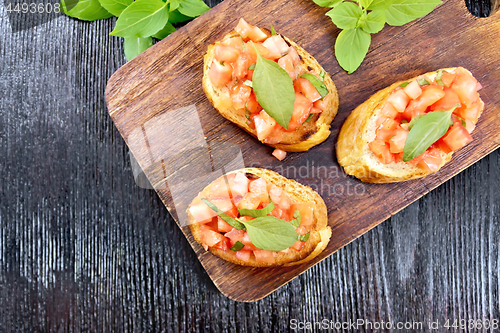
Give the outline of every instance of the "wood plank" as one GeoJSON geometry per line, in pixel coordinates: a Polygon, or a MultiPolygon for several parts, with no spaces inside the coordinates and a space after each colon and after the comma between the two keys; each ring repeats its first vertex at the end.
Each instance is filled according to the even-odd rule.
{"type": "MultiPolygon", "coordinates": [[[[240,146],[246,165],[265,167],[317,189],[327,204],[333,236],[326,250],[312,262],[295,267],[266,269],[255,269],[229,264],[206,252],[194,242],[189,232],[183,229],[204,268],[222,293],[237,301],[255,301],[267,295],[469,166],[497,148],[500,143],[499,96],[496,92],[500,76],[500,34],[500,23],[497,16],[479,21],[469,14],[464,5],[450,0],[445,2],[430,15],[402,27],[388,27],[372,38],[372,45],[363,65],[353,75],[347,75],[337,64],[333,54],[334,39],[339,32],[324,15],[326,10],[309,1],[298,1],[291,12],[284,1],[256,0],[227,0],[122,67],[109,79],[106,96],[109,112],[115,124],[153,184],[159,183],[166,176],[164,164],[151,164],[151,149],[136,148],[130,139],[139,127],[149,140],[160,138],[148,136],[143,127],[155,122],[155,128],[161,125],[156,120],[178,108],[195,105],[209,146],[224,140],[240,146]],[[217,114],[201,90],[202,58],[208,44],[213,43],[235,26],[240,16],[255,24],[263,27],[272,25],[280,32],[298,43],[315,56],[331,75],[338,88],[341,103],[338,115],[332,123],[332,134],[326,142],[306,153],[291,154],[282,164],[270,156],[271,148],[262,145],[217,114]],[[440,68],[462,66],[468,68],[483,85],[481,95],[486,104],[486,109],[474,133],[474,141],[458,153],[447,166],[438,173],[419,180],[398,184],[375,185],[362,183],[343,174],[334,157],[334,147],[339,129],[349,112],[375,92],[396,81],[440,68]],[[328,176],[317,174],[326,168],[328,176]]],[[[167,188],[159,188],[157,192],[167,208],[175,217],[174,204],[167,188]]],[[[153,147],[154,155],[165,157],[169,148],[165,145],[153,147]]],[[[165,142],[171,142],[176,138],[154,131],[165,142]]]]}

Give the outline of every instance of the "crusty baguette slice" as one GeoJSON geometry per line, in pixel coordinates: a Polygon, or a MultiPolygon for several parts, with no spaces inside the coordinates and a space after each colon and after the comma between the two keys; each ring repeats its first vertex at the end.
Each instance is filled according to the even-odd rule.
{"type": "MultiPolygon", "coordinates": [[[[327,87],[330,93],[324,98],[327,103],[327,108],[320,115],[316,115],[308,122],[304,124],[291,133],[285,133],[282,142],[275,144],[266,144],[275,148],[290,152],[297,152],[306,151],[326,140],[330,134],[330,125],[337,113],[339,102],[337,90],[335,85],[330,76],[316,60],[305,50],[289,39],[283,36],[287,43],[295,48],[301,58],[306,69],[309,67],[317,73],[324,71],[326,72],[324,83],[327,87]]],[[[209,70],[215,55],[214,49],[218,42],[210,45],[204,59],[203,89],[207,97],[218,112],[224,117],[237,125],[256,138],[257,134],[255,130],[247,124],[247,120],[244,113],[238,112],[232,107],[226,108],[227,100],[231,98],[227,87],[217,87],[212,84],[208,76],[209,70]]],[[[228,37],[233,36],[238,33],[233,31],[224,37],[223,40],[228,37]]]]}
{"type": "MultiPolygon", "coordinates": [[[[386,88],[377,92],[366,101],[357,107],[347,118],[340,131],[336,147],[336,152],[339,163],[347,174],[352,175],[365,182],[374,183],[379,183],[400,182],[420,178],[425,176],[431,173],[411,164],[403,162],[387,164],[383,164],[373,153],[367,144],[375,138],[376,121],[391,92],[401,84],[415,79],[416,78],[397,82],[386,88]]],[[[441,151],[442,161],[440,168],[444,165],[451,159],[453,152],[449,153],[441,151]]],[[[419,76],[425,76],[431,79],[435,78],[437,71],[433,71],[419,76]]],[[[451,72],[456,68],[445,68],[445,70],[451,72]]]]}
{"type": "MultiPolygon", "coordinates": [[[[290,249],[283,251],[275,252],[275,264],[257,262],[252,255],[248,262],[237,259],[234,251],[224,251],[218,248],[208,247],[209,251],[223,259],[239,265],[259,267],[263,267],[301,264],[310,261],[320,254],[326,247],[331,236],[331,229],[328,225],[327,212],[326,206],[320,195],[309,187],[301,184],[293,180],[288,179],[270,170],[257,168],[246,168],[231,172],[244,172],[264,179],[269,183],[271,183],[283,189],[293,203],[297,203],[314,201],[316,206],[313,215],[313,221],[309,238],[306,242],[304,248],[300,251],[290,249]]],[[[201,237],[199,224],[195,222],[194,218],[187,208],[189,226],[195,240],[201,244],[201,237]]],[[[202,198],[204,193],[209,193],[210,189],[210,184],[202,192],[202,198]]]]}

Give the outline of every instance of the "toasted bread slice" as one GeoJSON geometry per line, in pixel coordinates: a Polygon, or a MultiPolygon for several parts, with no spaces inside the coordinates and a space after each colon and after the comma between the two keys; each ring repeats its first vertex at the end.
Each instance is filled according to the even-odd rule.
{"type": "MultiPolygon", "coordinates": [[[[315,207],[313,214],[313,222],[310,228],[311,232],[309,238],[300,252],[290,248],[283,251],[274,252],[275,265],[256,261],[252,253],[249,261],[243,261],[236,258],[235,252],[230,250],[226,251],[212,247],[208,247],[209,251],[223,259],[239,265],[259,267],[265,267],[287,265],[295,265],[307,262],[313,259],[321,253],[326,247],[331,236],[331,229],[328,225],[327,214],[327,208],[322,198],[312,189],[293,180],[290,180],[270,170],[257,168],[245,168],[234,172],[245,172],[249,178],[264,178],[266,182],[271,183],[281,188],[288,196],[293,203],[310,202],[314,201],[315,207]]],[[[189,227],[195,240],[201,244],[200,224],[196,222],[188,207],[188,219],[189,227]]],[[[201,196],[204,197],[203,193],[210,193],[210,184],[202,191],[201,196]]]]}
{"type": "MultiPolygon", "coordinates": [[[[376,136],[375,132],[377,128],[376,121],[391,92],[404,82],[408,82],[417,78],[397,82],[386,88],[377,92],[366,101],[357,107],[347,118],[340,131],[336,147],[336,152],[339,163],[347,174],[352,175],[365,182],[374,183],[381,183],[400,182],[420,178],[432,173],[424,170],[415,165],[403,162],[384,164],[378,158],[371,150],[368,145],[376,136]]],[[[447,153],[441,150],[442,162],[439,169],[451,159],[453,152],[447,153]]],[[[436,71],[417,76],[420,77],[427,77],[433,81],[438,72],[436,71]]],[[[456,68],[446,68],[442,70],[453,72],[456,68]]]]}
{"type": "MultiPolygon", "coordinates": [[[[305,50],[289,39],[283,36],[285,40],[289,45],[294,47],[301,58],[306,69],[310,69],[317,73],[324,71],[325,75],[324,83],[329,90],[329,94],[324,97],[327,107],[322,113],[314,115],[310,121],[304,123],[294,131],[290,133],[285,133],[281,142],[277,144],[265,144],[278,149],[289,152],[299,152],[306,151],[326,140],[330,134],[330,125],[337,113],[339,102],[337,90],[335,85],[330,76],[316,60],[305,50]]],[[[256,138],[258,137],[255,129],[249,126],[244,112],[239,112],[231,106],[227,107],[230,96],[228,87],[217,87],[213,85],[209,78],[208,73],[215,55],[215,47],[218,43],[210,45],[204,59],[203,89],[206,95],[216,110],[224,117],[237,125],[256,138]]],[[[238,33],[234,31],[224,36],[223,40],[238,33]]]]}

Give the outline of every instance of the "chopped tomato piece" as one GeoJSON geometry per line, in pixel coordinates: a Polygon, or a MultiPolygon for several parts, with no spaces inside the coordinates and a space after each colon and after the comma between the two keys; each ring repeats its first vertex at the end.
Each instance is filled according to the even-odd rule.
{"type": "Polygon", "coordinates": [[[422,94],[422,90],[420,86],[417,81],[418,80],[413,80],[415,81],[410,82],[407,86],[403,88],[404,92],[412,99],[416,99],[417,98],[422,94]]]}
{"type": "Polygon", "coordinates": [[[441,81],[442,81],[445,87],[451,87],[452,84],[456,75],[454,73],[450,73],[446,71],[443,71],[443,73],[441,77],[441,81]]]}
{"type": "Polygon", "coordinates": [[[280,219],[289,220],[289,216],[286,211],[285,211],[278,206],[276,205],[272,212],[271,210],[271,212],[270,215],[280,219]]]}
{"type": "Polygon", "coordinates": [[[269,136],[264,140],[265,143],[270,144],[276,144],[282,141],[283,140],[284,130],[282,126],[278,124],[276,124],[269,136]]]}
{"type": "Polygon", "coordinates": [[[227,238],[221,234],[213,230],[208,228],[203,225],[200,225],[200,234],[201,242],[209,246],[213,246],[217,244],[222,241],[227,241],[227,238]]]}
{"type": "Polygon", "coordinates": [[[310,114],[317,114],[322,113],[322,110],[313,106],[311,109],[310,114]]]}
{"type": "Polygon", "coordinates": [[[230,63],[236,61],[240,53],[241,52],[237,49],[233,47],[224,45],[216,45],[214,51],[215,55],[215,59],[220,62],[228,62],[230,63]]]}
{"type": "Polygon", "coordinates": [[[252,92],[249,97],[246,104],[246,109],[251,114],[255,114],[259,113],[262,109],[256,98],[255,94],[252,90],[252,92]]]}
{"type": "Polygon", "coordinates": [[[431,148],[422,154],[417,164],[417,166],[429,172],[433,172],[438,170],[442,162],[442,158],[439,150],[435,148],[431,148]]]}
{"type": "Polygon", "coordinates": [[[292,59],[293,63],[296,66],[300,65],[302,62],[301,58],[300,57],[295,48],[291,46],[288,51],[288,56],[289,54],[292,59]]]}
{"type": "Polygon", "coordinates": [[[390,152],[389,148],[389,144],[380,139],[376,138],[376,139],[369,143],[369,146],[372,151],[381,161],[381,162],[385,164],[389,164],[395,161],[394,155],[390,152]]]}
{"type": "Polygon", "coordinates": [[[442,140],[453,152],[461,148],[473,140],[472,137],[465,127],[460,124],[454,124],[449,130],[445,136],[443,136],[442,140]]]}
{"type": "Polygon", "coordinates": [[[425,114],[427,107],[433,104],[445,96],[445,92],[443,91],[443,87],[436,84],[437,85],[430,85],[422,87],[422,94],[416,100],[411,100],[403,115],[406,119],[410,120],[414,118],[415,116],[425,114]]]}
{"type": "Polygon", "coordinates": [[[282,161],[286,156],[286,152],[282,150],[278,149],[275,149],[272,154],[274,156],[279,160],[282,161]]]}
{"type": "Polygon", "coordinates": [[[258,52],[263,58],[270,59],[276,59],[271,57],[270,52],[267,48],[262,45],[264,44],[247,42],[246,45],[246,53],[248,54],[251,64],[255,64],[257,60],[257,54],[255,50],[256,48],[258,52]]]}
{"type": "Polygon", "coordinates": [[[386,103],[382,110],[381,111],[380,115],[377,121],[377,125],[380,125],[386,119],[384,118],[395,119],[399,114],[399,113],[394,107],[392,104],[393,103],[386,103]]]}
{"type": "Polygon", "coordinates": [[[456,68],[456,76],[451,87],[453,88],[458,95],[462,103],[468,106],[470,106],[479,99],[479,95],[477,92],[477,80],[463,68],[456,68]]]}
{"type": "Polygon", "coordinates": [[[262,178],[258,178],[258,179],[250,181],[249,186],[249,191],[254,194],[258,196],[260,201],[263,203],[267,204],[269,201],[269,195],[267,189],[267,182],[262,178]]]}
{"type": "Polygon", "coordinates": [[[243,38],[248,38],[249,31],[250,32],[253,28],[253,26],[252,26],[246,22],[243,18],[240,18],[240,19],[237,26],[236,25],[235,31],[243,38]]]}
{"type": "Polygon", "coordinates": [[[315,101],[313,104],[314,107],[323,111],[326,110],[327,106],[327,101],[326,103],[325,99],[321,100],[322,99],[315,101]]]}
{"type": "Polygon", "coordinates": [[[213,85],[220,87],[226,85],[232,81],[232,77],[233,69],[231,65],[226,63],[220,63],[214,59],[208,73],[209,78],[213,85]]]}
{"type": "Polygon", "coordinates": [[[396,130],[395,129],[393,130],[377,129],[376,131],[376,135],[377,139],[379,139],[385,142],[389,142],[389,139],[395,135],[396,134],[396,130]]]}
{"type": "Polygon", "coordinates": [[[399,123],[395,120],[391,118],[385,118],[379,126],[378,129],[387,130],[391,131],[397,129],[399,123]]]}
{"type": "Polygon", "coordinates": [[[470,120],[469,119],[465,119],[466,124],[466,128],[469,133],[470,134],[471,134],[473,130],[474,130],[476,125],[470,120]]]}
{"type": "Polygon", "coordinates": [[[230,241],[231,248],[237,241],[239,241],[241,242],[244,236],[245,232],[246,231],[242,230],[232,229],[231,231],[224,234],[224,236],[228,238],[230,241]]]}
{"type": "Polygon", "coordinates": [[[268,35],[258,27],[254,27],[249,31],[248,31],[247,35],[250,40],[257,43],[257,42],[261,42],[265,41],[268,37],[268,35]]]}
{"type": "Polygon", "coordinates": [[[461,103],[460,99],[458,95],[453,89],[449,88],[444,88],[443,90],[445,94],[443,97],[436,102],[430,106],[430,110],[433,111],[448,110],[456,106],[460,107],[461,103]]]}
{"type": "Polygon", "coordinates": [[[299,241],[295,242],[291,247],[293,249],[298,250],[296,251],[301,251],[304,247],[305,246],[305,242],[299,241]]]}
{"type": "Polygon", "coordinates": [[[466,120],[470,120],[473,122],[477,122],[478,119],[480,115],[480,111],[484,106],[484,102],[479,99],[471,105],[467,107],[465,106],[461,108],[457,109],[455,113],[466,120]]]}
{"type": "Polygon", "coordinates": [[[403,112],[407,106],[410,100],[409,96],[405,93],[403,89],[397,89],[391,93],[387,100],[388,103],[391,103],[398,112],[403,112]]]}
{"type": "Polygon", "coordinates": [[[214,211],[207,206],[203,201],[199,200],[197,200],[195,204],[194,202],[189,208],[189,212],[194,218],[196,222],[201,223],[208,223],[212,222],[212,218],[217,215],[214,211]]]}
{"type": "Polygon", "coordinates": [[[230,179],[229,181],[229,185],[232,197],[240,196],[244,196],[248,191],[248,185],[249,181],[245,174],[241,172],[239,172],[235,174],[234,178],[230,179]]]}
{"type": "Polygon", "coordinates": [[[278,62],[279,66],[285,70],[289,75],[292,80],[295,80],[296,78],[295,73],[295,69],[291,56],[288,54],[279,59],[278,62]]]}
{"type": "Polygon", "coordinates": [[[236,251],[235,254],[236,258],[243,261],[247,262],[251,259],[250,258],[252,251],[246,251],[240,250],[242,251],[236,251]]]}
{"type": "Polygon", "coordinates": [[[300,226],[307,226],[312,224],[313,222],[313,217],[315,205],[314,202],[308,202],[306,203],[301,203],[293,204],[290,208],[290,213],[293,217],[295,210],[299,210],[301,218],[301,222],[300,226]]]}
{"type": "Polygon", "coordinates": [[[244,109],[250,96],[252,92],[252,90],[249,86],[239,83],[230,88],[230,93],[233,107],[236,109],[244,109]]]}
{"type": "Polygon", "coordinates": [[[254,116],[253,119],[255,126],[257,134],[258,140],[262,141],[268,137],[272,132],[276,124],[276,121],[271,117],[263,110],[259,113],[259,114],[254,116]]]}
{"type": "Polygon", "coordinates": [[[304,235],[308,233],[309,231],[307,227],[302,225],[297,228],[296,229],[296,233],[299,235],[304,235]]]}
{"type": "Polygon", "coordinates": [[[248,69],[251,63],[250,56],[246,53],[240,53],[240,54],[237,59],[233,66],[234,66],[234,74],[236,78],[243,82],[244,81],[246,80],[248,73],[248,69]]]}
{"type": "Polygon", "coordinates": [[[263,42],[262,45],[268,50],[268,54],[266,58],[269,59],[273,60],[278,59],[282,56],[282,51],[281,53],[280,49],[273,38],[269,38],[263,42]]]}
{"type": "Polygon", "coordinates": [[[262,250],[255,250],[254,253],[257,263],[258,262],[273,264],[275,263],[274,255],[272,251],[262,250]]]}
{"type": "Polygon", "coordinates": [[[242,52],[243,48],[244,45],[245,47],[245,43],[243,40],[241,36],[235,35],[237,36],[230,37],[223,40],[222,45],[229,46],[230,46],[236,49],[241,52],[242,52]]]}
{"type": "Polygon", "coordinates": [[[280,208],[284,210],[288,210],[290,207],[290,200],[288,197],[281,188],[273,184],[272,184],[269,190],[269,195],[271,199],[274,204],[280,206],[280,208]]]}
{"type": "Polygon", "coordinates": [[[217,227],[218,231],[226,233],[227,232],[231,231],[234,228],[231,226],[226,222],[219,216],[217,216],[217,227]]]}
{"type": "Polygon", "coordinates": [[[301,125],[306,120],[310,113],[312,106],[312,102],[302,94],[296,92],[295,95],[294,109],[289,125],[288,130],[293,131],[301,125]]]}
{"type": "Polygon", "coordinates": [[[296,92],[302,93],[304,96],[312,102],[314,102],[321,99],[321,96],[317,90],[312,83],[308,80],[304,78],[298,78],[294,83],[294,87],[296,92]]]}
{"type": "Polygon", "coordinates": [[[270,37],[265,41],[269,40],[273,40],[274,43],[278,49],[281,54],[283,55],[287,53],[288,53],[290,47],[282,37],[281,35],[275,35],[270,37]]]}
{"type": "Polygon", "coordinates": [[[211,183],[210,188],[210,196],[213,197],[222,198],[226,198],[230,199],[231,195],[229,188],[230,181],[234,180],[235,174],[229,174],[221,177],[220,177],[211,183]]]}
{"type": "Polygon", "coordinates": [[[393,153],[399,153],[403,152],[405,143],[409,133],[409,131],[402,129],[397,129],[392,137],[389,138],[390,152],[393,153]]]}
{"type": "Polygon", "coordinates": [[[261,201],[259,196],[253,193],[249,192],[248,192],[238,204],[238,208],[242,209],[257,209],[261,201]]]}

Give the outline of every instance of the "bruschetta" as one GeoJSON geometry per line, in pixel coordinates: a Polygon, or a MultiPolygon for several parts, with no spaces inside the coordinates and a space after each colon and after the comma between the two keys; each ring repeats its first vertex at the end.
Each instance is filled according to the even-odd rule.
{"type": "Polygon", "coordinates": [[[338,110],[338,95],[335,85],[323,68],[309,53],[288,38],[248,24],[244,19],[241,19],[235,29],[219,41],[209,46],[204,61],[203,90],[216,110],[224,117],[240,127],[263,143],[284,152],[296,152],[305,151],[327,139],[330,133],[330,125],[338,110]],[[295,93],[295,102],[293,102],[293,112],[286,129],[270,115],[272,110],[264,110],[261,105],[264,94],[253,87],[253,76],[256,69],[258,55],[279,65],[282,70],[290,76],[289,84],[291,91],[291,98],[295,93]]]}
{"type": "Polygon", "coordinates": [[[350,114],[341,129],[336,148],[336,152],[339,163],[348,175],[352,175],[365,182],[377,183],[400,182],[423,177],[437,171],[451,159],[453,152],[461,148],[473,140],[471,134],[484,108],[484,103],[479,96],[480,84],[469,71],[461,67],[443,69],[425,74],[412,79],[398,82],[374,94],[350,114]]]}
{"type": "Polygon", "coordinates": [[[327,221],[327,209],[322,198],[310,188],[288,179],[270,170],[255,168],[246,168],[226,174],[211,183],[192,201],[187,210],[189,227],[195,240],[207,250],[223,259],[239,265],[261,267],[288,265],[295,265],[312,260],[325,249],[331,236],[331,230],[327,221]]]}

